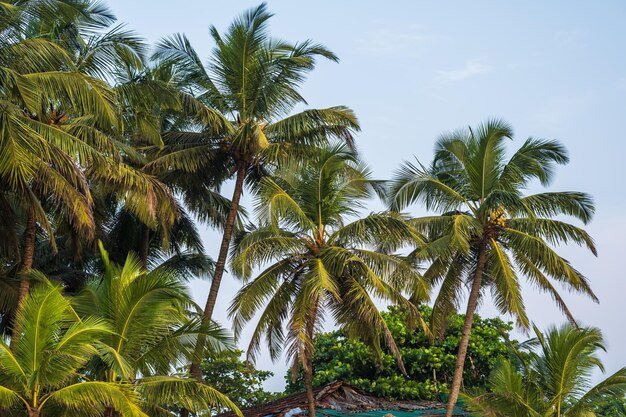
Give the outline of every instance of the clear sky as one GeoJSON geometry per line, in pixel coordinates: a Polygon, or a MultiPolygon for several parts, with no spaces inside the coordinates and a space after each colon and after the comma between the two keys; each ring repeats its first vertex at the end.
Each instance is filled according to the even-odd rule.
{"type": "MultiPolygon", "coordinates": [[[[599,246],[598,259],[577,248],[564,248],[561,252],[589,277],[600,301],[598,305],[573,294],[565,294],[573,314],[585,324],[601,327],[608,341],[609,352],[604,356],[608,373],[626,365],[626,335],[623,318],[626,295],[624,238],[626,234],[625,205],[624,126],[626,109],[626,1],[527,1],[523,2],[475,1],[285,1],[269,0],[269,7],[275,14],[271,21],[272,35],[291,41],[311,39],[326,45],[340,57],[340,64],[322,62],[302,90],[312,108],[344,104],[354,109],[363,127],[357,139],[360,151],[379,179],[388,179],[401,161],[415,156],[426,163],[431,159],[434,142],[439,133],[500,116],[514,126],[517,139],[510,145],[518,147],[527,136],[560,139],[570,151],[571,164],[560,168],[551,189],[585,191],[594,195],[598,213],[588,228],[599,246]]],[[[145,0],[107,0],[119,19],[151,41],[176,32],[186,33],[199,53],[206,57],[213,46],[208,35],[209,24],[223,31],[234,16],[244,10],[257,5],[257,1],[145,0]]],[[[527,286],[525,292],[530,317],[542,328],[565,321],[548,297],[527,286]]],[[[225,311],[239,283],[227,277],[222,287],[215,317],[229,327],[225,311]]],[[[285,366],[282,362],[272,364],[266,355],[260,358],[257,366],[277,373],[267,386],[276,390],[282,389],[285,366]]],[[[215,258],[220,235],[207,229],[203,233],[209,253],[215,258]]],[[[194,296],[203,306],[209,283],[193,283],[194,296]]],[[[494,308],[486,302],[479,311],[484,315],[496,315],[494,308]]],[[[414,215],[422,212],[413,206],[414,215]]],[[[381,207],[374,202],[372,211],[381,207]]]]}

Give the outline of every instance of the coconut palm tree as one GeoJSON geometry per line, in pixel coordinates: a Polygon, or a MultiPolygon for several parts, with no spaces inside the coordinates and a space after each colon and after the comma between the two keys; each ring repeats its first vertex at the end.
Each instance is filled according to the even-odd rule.
{"type": "MultiPolygon", "coordinates": [[[[156,171],[178,170],[194,173],[202,178],[206,187],[217,188],[226,180],[234,177],[234,189],[228,214],[223,225],[223,234],[210,289],[203,315],[203,325],[209,325],[212,316],[225,267],[245,181],[251,183],[261,176],[281,157],[294,157],[309,145],[324,143],[336,137],[351,144],[353,130],[358,130],[358,123],[352,111],[344,106],[307,110],[291,115],[295,106],[306,102],[298,90],[308,72],[314,69],[318,56],[335,61],[337,57],[323,46],[309,41],[294,44],[271,38],[268,29],[268,22],[272,15],[263,4],[246,12],[235,20],[222,36],[214,26],[209,30],[216,45],[207,67],[203,65],[198,55],[183,35],[173,36],[160,42],[154,58],[173,63],[186,74],[187,84],[198,100],[223,114],[222,120],[200,126],[194,131],[175,131],[165,137],[165,146],[150,167],[156,171]]],[[[201,375],[199,364],[202,356],[198,354],[191,371],[200,379],[201,375]]],[[[197,343],[201,352],[202,339],[197,343]]]]}
{"type": "MultiPolygon", "coordinates": [[[[110,262],[108,254],[100,245],[104,274],[89,280],[86,287],[73,301],[77,313],[82,317],[95,317],[108,325],[113,331],[101,338],[98,343],[100,355],[92,360],[87,369],[89,374],[94,380],[123,383],[133,387],[139,395],[141,408],[150,415],[159,415],[159,411],[176,404],[185,406],[192,410],[204,410],[217,405],[236,410],[236,406],[223,395],[210,387],[200,384],[194,379],[181,378],[171,375],[179,367],[185,365],[195,347],[195,341],[199,331],[199,319],[191,319],[188,310],[195,307],[184,281],[187,276],[182,276],[166,264],[146,272],[138,258],[131,253],[122,267],[110,262]]],[[[208,330],[207,338],[212,348],[218,350],[230,347],[232,343],[221,328],[213,327],[208,330]]],[[[116,408],[110,403],[105,411],[105,416],[113,416],[116,408]]]]}
{"type": "MultiPolygon", "coordinates": [[[[138,200],[127,200],[124,195],[126,190],[103,184],[95,184],[91,192],[95,195],[95,211],[101,226],[97,237],[112,249],[111,257],[118,263],[123,263],[131,250],[139,255],[144,268],[172,257],[181,268],[195,269],[199,276],[210,274],[212,262],[204,253],[204,249],[196,227],[184,206],[188,189],[184,187],[184,182],[173,173],[155,177],[172,196],[171,206],[176,215],[173,221],[148,222],[136,214],[133,206],[138,200]]],[[[197,116],[199,103],[183,92],[171,65],[147,64],[132,57],[121,57],[116,61],[117,67],[110,76],[120,103],[125,128],[121,135],[116,135],[115,140],[125,164],[143,175],[150,176],[144,168],[151,158],[144,150],[147,145],[162,146],[161,130],[173,123],[170,119],[197,116]]],[[[217,209],[206,215],[210,219],[221,213],[217,209]]],[[[99,259],[97,248],[90,254],[99,259]]]]}
{"type": "MultiPolygon", "coordinates": [[[[98,129],[85,123],[74,129],[75,134],[81,133],[87,140],[97,138],[102,142],[109,142],[112,153],[119,154],[127,168],[145,175],[141,170],[146,160],[139,147],[149,144],[162,146],[160,131],[163,112],[180,109],[179,90],[154,75],[161,73],[146,63],[147,44],[132,31],[125,30],[123,25],[112,26],[116,20],[110,10],[100,2],[66,0],[68,4],[64,6],[76,11],[60,21],[43,22],[35,35],[49,38],[64,47],[74,64],[77,71],[107,82],[115,93],[119,110],[118,116],[123,125],[123,129],[98,129]]],[[[95,207],[95,217],[105,211],[111,218],[96,218],[95,224],[103,226],[96,233],[98,239],[105,240],[110,223],[129,225],[129,221],[121,222],[116,217],[133,218],[140,225],[138,234],[132,229],[124,231],[130,235],[139,237],[139,245],[131,248],[140,254],[143,264],[147,268],[150,229],[160,229],[165,238],[161,239],[163,245],[158,249],[169,249],[168,230],[179,218],[166,216],[161,220],[138,218],[134,205],[141,206],[150,201],[149,195],[144,198],[128,198],[128,187],[119,187],[118,183],[109,184],[92,181],[91,191],[99,194],[94,203],[107,204],[113,207],[95,207]]],[[[82,267],[84,248],[91,249],[91,254],[98,258],[98,251],[94,240],[81,241],[81,236],[72,236],[70,227],[65,229],[78,253],[73,256],[79,259],[78,268],[82,267]]],[[[175,214],[179,214],[180,207],[170,198],[165,200],[175,214]]],[[[127,249],[132,242],[126,241],[127,245],[121,245],[120,250],[127,249]]],[[[122,254],[120,263],[126,258],[127,251],[122,254]]]]}
{"type": "Polygon", "coordinates": [[[489,392],[468,398],[468,407],[478,415],[493,417],[523,417],[534,416],[557,417],[570,417],[593,416],[596,403],[610,398],[623,399],[626,389],[626,367],[621,369],[594,385],[592,383],[592,374],[598,370],[604,373],[604,369],[598,353],[605,349],[601,331],[596,328],[578,328],[570,324],[557,328],[551,328],[544,335],[534,328],[537,338],[525,345],[532,347],[525,361],[518,366],[509,361],[504,361],[495,369],[490,377],[489,392]]]}
{"type": "Polygon", "coordinates": [[[436,143],[434,161],[428,166],[406,162],[400,167],[389,189],[390,206],[397,211],[415,202],[424,202],[426,209],[436,211],[436,215],[415,219],[413,225],[430,240],[427,246],[415,250],[415,257],[433,262],[424,275],[431,286],[442,286],[434,303],[432,325],[435,331],[444,327],[447,315],[458,307],[466,285],[470,288],[465,320],[450,394],[447,415],[451,415],[461,384],[466,353],[476,307],[485,290],[490,289],[496,306],[502,313],[512,313],[523,328],[529,325],[520,289],[520,281],[523,277],[542,291],[547,292],[573,323],[573,317],[553,282],[561,283],[570,289],[596,299],[586,278],[554,250],[555,245],[572,242],[586,247],[595,255],[596,249],[590,236],[581,228],[553,217],[563,215],[571,216],[585,223],[591,220],[594,210],[592,199],[586,194],[578,192],[547,192],[525,195],[524,190],[535,180],[546,186],[552,180],[555,165],[569,162],[565,148],[556,141],[530,138],[507,159],[505,141],[514,137],[511,128],[500,120],[491,120],[474,128],[462,129],[442,136],[436,143]]]}
{"type": "MultiPolygon", "coordinates": [[[[51,102],[74,108],[77,114],[91,114],[105,122],[116,124],[113,95],[104,84],[74,73],[58,73],[55,68],[41,68],[42,55],[52,55],[57,63],[64,52],[45,40],[26,40],[0,48],[0,70],[5,76],[2,85],[2,102],[0,142],[0,181],[3,190],[2,205],[6,209],[8,221],[4,223],[12,242],[20,242],[16,237],[15,218],[20,211],[25,217],[19,271],[26,273],[32,268],[37,223],[52,240],[52,228],[43,207],[47,204],[55,207],[78,232],[87,236],[93,235],[93,224],[91,212],[91,199],[85,176],[72,155],[77,155],[81,164],[88,164],[100,156],[97,151],[73,135],[58,127],[47,111],[51,102]],[[26,69],[30,60],[34,61],[31,70],[26,69]],[[12,210],[16,206],[22,210],[12,210]]],[[[22,299],[28,289],[27,280],[23,280],[21,291],[22,299]]]]}
{"type": "MultiPolygon", "coordinates": [[[[222,116],[200,102],[187,92],[184,77],[171,63],[149,62],[145,56],[146,46],[143,40],[120,24],[111,28],[107,25],[101,25],[101,31],[94,33],[93,23],[86,23],[78,17],[72,24],[77,35],[72,43],[62,42],[68,48],[78,70],[92,76],[105,80],[112,86],[117,98],[124,130],[108,132],[119,151],[125,164],[147,176],[144,167],[151,158],[145,151],[147,144],[159,149],[163,146],[161,134],[162,130],[170,130],[178,124],[197,123],[212,124],[222,116]]],[[[94,204],[102,204],[94,210],[106,215],[98,219],[98,223],[104,226],[97,237],[105,242],[115,240],[115,253],[110,254],[122,264],[131,250],[138,254],[145,269],[152,263],[173,255],[170,264],[176,264],[183,268],[196,270],[201,275],[207,275],[210,271],[212,264],[204,251],[196,229],[183,205],[194,208],[199,205],[192,202],[188,196],[193,194],[194,198],[205,200],[203,218],[209,222],[223,223],[223,204],[211,205],[224,199],[213,192],[209,196],[191,185],[195,182],[183,173],[168,172],[158,178],[174,194],[181,197],[183,204],[169,202],[177,215],[173,221],[166,217],[160,222],[148,221],[135,214],[137,200],[128,200],[124,194],[127,190],[123,187],[121,193],[116,184],[112,186],[96,184],[98,196],[94,204]],[[120,234],[132,238],[118,241],[120,234]]],[[[99,259],[97,247],[91,245],[94,250],[90,253],[99,259]]],[[[103,7],[98,7],[99,15],[103,15],[103,7]]]]}
{"type": "Polygon", "coordinates": [[[30,417],[38,417],[53,411],[66,410],[77,416],[92,415],[103,411],[105,406],[112,404],[127,416],[145,416],[136,404],[136,394],[116,383],[87,380],[81,370],[98,352],[98,340],[112,331],[104,321],[98,318],[80,319],[67,300],[63,297],[60,287],[48,283],[44,277],[40,277],[44,283],[39,285],[25,298],[22,308],[17,312],[14,322],[14,337],[9,343],[7,339],[0,340],[0,408],[7,411],[15,411],[30,417]]]}
{"type": "MultiPolygon", "coordinates": [[[[155,202],[150,198],[129,198],[128,188],[108,181],[91,181],[89,190],[92,197],[96,239],[86,239],[78,234],[63,218],[56,216],[53,222],[56,246],[40,239],[36,246],[37,254],[34,267],[66,282],[69,291],[79,290],[85,279],[85,270],[98,270],[100,258],[95,240],[100,239],[112,250],[111,257],[116,263],[124,263],[129,252],[138,253],[145,269],[166,262],[170,266],[197,277],[209,276],[213,268],[213,261],[206,255],[196,226],[184,206],[194,209],[203,208],[203,221],[223,224],[228,201],[211,190],[198,186],[194,176],[179,172],[161,175],[158,180],[164,191],[179,197],[183,201],[165,201],[177,214],[172,224],[166,215],[160,222],[148,221],[137,215],[135,205],[142,207],[155,202]]],[[[103,131],[81,124],[63,124],[63,128],[73,127],[72,133],[83,135],[86,141],[97,139],[110,144],[111,152],[120,152],[124,167],[138,174],[148,176],[142,169],[150,158],[142,149],[147,145],[162,145],[160,129],[169,129],[173,124],[192,118],[207,121],[212,112],[182,89],[181,78],[171,65],[160,63],[145,64],[142,54],[143,44],[129,33],[114,28],[100,37],[94,35],[74,43],[70,54],[76,61],[77,68],[107,79],[114,87],[124,126],[124,131],[103,131]],[[100,67],[107,67],[107,74],[97,72],[100,67]],[[97,62],[99,66],[87,65],[87,61],[97,62]]],[[[13,305],[10,300],[4,304],[13,305]]]]}
{"type": "MultiPolygon", "coordinates": [[[[135,65],[129,61],[116,71],[116,90],[124,107],[124,122],[127,127],[125,134],[125,148],[130,148],[130,152],[125,152],[128,164],[148,174],[146,167],[163,144],[161,134],[192,123],[212,124],[216,120],[220,120],[221,115],[203,104],[185,90],[184,76],[171,63],[163,62],[135,65]],[[155,145],[151,152],[145,152],[146,145],[155,145]]],[[[205,266],[212,265],[206,255],[195,225],[191,220],[190,210],[198,214],[202,221],[212,225],[223,225],[230,202],[206,186],[196,173],[167,170],[158,174],[158,179],[168,187],[177,198],[176,210],[178,215],[173,223],[158,224],[155,229],[144,223],[129,209],[123,206],[112,207],[111,214],[107,222],[114,224],[104,240],[116,239],[119,234],[135,236],[120,249],[124,259],[129,248],[138,253],[145,268],[157,252],[162,257],[174,255],[179,259],[189,259],[196,262],[204,262],[205,266]]],[[[204,267],[200,275],[206,275],[211,271],[204,267]]]]}
{"type": "Polygon", "coordinates": [[[231,270],[246,282],[233,301],[230,311],[237,335],[245,324],[260,314],[247,351],[250,357],[254,359],[265,335],[273,360],[285,347],[296,373],[301,365],[304,371],[310,416],[316,415],[312,387],[313,371],[312,367],[313,339],[321,325],[325,313],[330,313],[334,320],[348,335],[361,338],[379,351],[381,338],[396,358],[400,368],[404,370],[399,351],[373,300],[377,298],[404,306],[413,322],[419,318],[417,308],[402,296],[403,291],[427,293],[413,264],[392,251],[404,245],[422,243],[401,214],[384,212],[353,220],[369,198],[382,190],[382,183],[371,180],[369,171],[357,161],[356,156],[343,146],[320,150],[303,168],[287,167],[275,176],[263,178],[258,185],[256,205],[260,226],[236,240],[231,270]],[[254,279],[249,280],[257,268],[263,269],[254,279]]]}
{"type": "Polygon", "coordinates": [[[121,127],[115,92],[103,81],[82,73],[76,65],[73,50],[64,49],[68,35],[76,39],[71,19],[85,20],[88,27],[93,27],[96,21],[107,21],[106,14],[96,7],[77,10],[91,2],[27,2],[14,5],[2,3],[3,11],[0,22],[0,78],[2,103],[0,142],[0,188],[2,192],[0,203],[5,213],[1,226],[11,251],[19,261],[13,269],[22,275],[17,303],[27,295],[29,285],[28,276],[32,266],[38,237],[49,240],[52,250],[56,251],[54,218],[66,223],[74,234],[89,240],[95,236],[96,225],[93,216],[93,198],[90,188],[91,183],[102,183],[115,190],[117,196],[125,201],[135,214],[148,224],[173,222],[176,213],[169,190],[155,179],[120,162],[120,152],[107,133],[121,127]],[[34,28],[41,31],[47,26],[50,30],[41,36],[34,28]],[[84,17],[91,13],[96,17],[84,17]]]}

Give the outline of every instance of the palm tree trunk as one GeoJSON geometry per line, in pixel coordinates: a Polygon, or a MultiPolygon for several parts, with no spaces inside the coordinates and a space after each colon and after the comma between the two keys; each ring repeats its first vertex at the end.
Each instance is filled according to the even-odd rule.
{"type": "Polygon", "coordinates": [[[304,367],[304,381],[305,387],[308,406],[308,417],[315,417],[315,398],[313,392],[313,369],[312,362],[311,358],[307,358],[306,361],[307,362],[304,367]]]}
{"type": "Polygon", "coordinates": [[[306,325],[307,344],[305,345],[302,353],[304,369],[304,379],[308,408],[308,417],[315,417],[315,400],[313,392],[313,344],[317,314],[317,309],[319,305],[319,300],[316,299],[313,312],[306,325]]]}
{"type": "Polygon", "coordinates": [[[149,250],[150,233],[150,229],[146,225],[142,225],[142,233],[139,251],[140,259],[143,269],[147,271],[147,266],[149,250]]]}
{"type": "Polygon", "coordinates": [[[451,417],[453,413],[459,394],[463,378],[464,362],[465,362],[474,315],[477,305],[480,292],[480,288],[486,260],[486,243],[481,243],[478,254],[477,264],[468,301],[463,330],[459,345],[455,367],[455,371],[451,389],[449,393],[447,408],[446,417],[451,417]]]}
{"type": "MultiPolygon", "coordinates": [[[[209,327],[212,317],[225,267],[239,207],[239,203],[243,192],[243,187],[247,169],[246,162],[239,162],[237,166],[236,180],[230,207],[226,220],[220,249],[213,276],[209,293],[202,318],[201,329],[205,331],[209,327]]],[[[195,377],[198,382],[202,382],[202,374],[200,366],[206,338],[204,335],[200,334],[198,340],[190,371],[191,375],[195,377]]]]}
{"type": "MultiPolygon", "coordinates": [[[[201,328],[201,334],[199,334],[194,354],[190,368],[190,374],[200,383],[204,382],[200,364],[201,365],[206,338],[202,333],[209,327],[216,302],[222,277],[225,270],[225,266],[239,206],[240,199],[243,192],[243,188],[247,167],[244,162],[238,162],[235,185],[231,202],[225,225],[219,254],[212,280],[210,290],[202,317],[201,328]]],[[[189,410],[182,408],[179,413],[180,417],[189,417],[189,410]]]]}
{"type": "Polygon", "coordinates": [[[28,411],[28,417],[41,417],[41,415],[40,410],[39,410],[35,408],[29,408],[28,411]]]}
{"type": "Polygon", "coordinates": [[[20,285],[18,294],[17,307],[21,306],[24,300],[27,296],[29,292],[29,279],[28,274],[32,269],[36,239],[36,223],[34,211],[29,208],[27,216],[27,220],[23,237],[23,242],[19,272],[21,276],[20,285]]]}

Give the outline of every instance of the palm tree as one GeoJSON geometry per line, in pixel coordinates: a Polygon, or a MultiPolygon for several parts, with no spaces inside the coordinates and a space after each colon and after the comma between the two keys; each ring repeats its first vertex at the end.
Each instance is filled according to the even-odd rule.
{"type": "MultiPolygon", "coordinates": [[[[94,23],[77,15],[67,26],[71,27],[72,41],[60,40],[74,60],[77,70],[106,81],[112,86],[117,98],[124,130],[106,132],[121,155],[124,163],[142,175],[149,175],[144,168],[154,153],[146,153],[146,146],[152,145],[159,150],[163,145],[161,131],[172,129],[175,125],[188,123],[192,120],[198,123],[210,124],[221,120],[219,114],[201,103],[185,90],[184,78],[171,63],[149,62],[144,55],[147,47],[141,38],[119,25],[109,28],[113,20],[104,20],[102,16],[112,16],[109,10],[96,3],[84,2],[83,7],[90,6],[83,14],[92,15],[96,10],[103,23],[95,26],[103,30],[94,33],[94,23]]],[[[184,205],[193,208],[199,206],[192,199],[203,199],[203,220],[223,223],[224,199],[212,191],[209,195],[193,185],[191,174],[166,172],[157,179],[173,194],[182,198],[182,204],[172,198],[165,201],[177,216],[173,220],[167,216],[156,222],[137,215],[137,206],[144,206],[151,198],[128,198],[128,189],[117,184],[93,184],[91,192],[95,194],[95,216],[101,215],[96,223],[103,226],[95,232],[104,243],[113,240],[116,244],[107,246],[116,249],[111,255],[122,264],[131,250],[138,254],[145,268],[170,256],[170,263],[206,276],[211,272],[212,262],[205,254],[195,226],[186,212],[184,205]],[[119,240],[120,234],[131,238],[119,240]]],[[[99,260],[97,245],[88,245],[92,256],[99,260]]]]}
{"type": "MultiPolygon", "coordinates": [[[[213,261],[206,255],[196,227],[183,205],[204,209],[203,218],[210,222],[223,222],[225,208],[224,199],[212,191],[207,194],[185,175],[168,173],[156,180],[141,170],[149,159],[143,150],[146,145],[162,146],[161,130],[180,120],[192,117],[210,123],[213,112],[182,89],[182,79],[170,64],[154,63],[146,64],[144,55],[145,45],[136,35],[117,26],[103,33],[92,33],[97,29],[105,29],[114,19],[106,8],[82,0],[75,4],[70,1],[67,7],[70,15],[55,23],[38,18],[35,27],[37,37],[49,38],[62,45],[78,71],[101,79],[112,85],[120,111],[119,117],[123,122],[124,129],[102,129],[91,125],[89,117],[73,118],[62,112],[56,116],[64,121],[56,126],[107,153],[116,160],[121,160],[120,166],[137,176],[140,182],[151,181],[160,193],[144,193],[140,190],[88,170],[85,174],[89,177],[89,192],[93,202],[92,212],[95,237],[80,235],[66,219],[57,215],[46,206],[46,211],[52,211],[51,230],[54,238],[48,242],[40,235],[35,248],[36,254],[33,267],[64,281],[71,291],[79,289],[84,282],[86,275],[85,270],[93,270],[100,258],[96,242],[98,238],[114,249],[111,255],[116,262],[123,263],[128,253],[133,251],[139,254],[145,269],[165,261],[170,266],[199,277],[208,276],[213,268],[213,261]],[[141,215],[141,209],[162,205],[169,207],[171,211],[154,216],[141,215]],[[174,194],[183,200],[182,204],[172,198],[174,194]],[[61,31],[48,27],[51,25],[63,27],[61,31]],[[99,19],[89,18],[94,12],[99,19]]],[[[15,305],[13,291],[5,291],[4,311],[15,305]]],[[[15,223],[9,220],[6,227],[11,230],[15,229],[15,223]]],[[[15,255],[8,253],[7,258],[15,255]]]]}
{"type": "Polygon", "coordinates": [[[262,179],[257,190],[257,208],[260,226],[237,240],[232,261],[232,271],[247,282],[236,296],[230,309],[236,333],[261,310],[247,353],[252,359],[258,353],[263,336],[267,338],[269,350],[275,360],[285,346],[296,373],[301,365],[304,371],[310,417],[316,415],[312,387],[313,371],[312,367],[313,339],[323,320],[324,313],[329,312],[335,321],[349,336],[361,338],[379,351],[382,338],[404,372],[400,353],[374,302],[373,297],[404,306],[414,321],[419,317],[417,308],[402,296],[403,291],[427,292],[413,264],[392,252],[405,244],[421,243],[420,237],[414,232],[403,216],[396,213],[376,213],[348,223],[348,218],[356,216],[367,200],[377,192],[382,192],[382,184],[370,179],[370,174],[344,146],[322,150],[300,169],[295,166],[287,167],[275,176],[262,179]],[[249,280],[256,268],[264,268],[254,279],[249,280]]]}
{"type": "Polygon", "coordinates": [[[81,370],[98,352],[98,339],[112,332],[104,321],[98,318],[86,318],[81,320],[71,306],[69,301],[63,297],[60,287],[47,283],[44,276],[39,278],[45,283],[39,285],[25,298],[22,308],[17,312],[14,322],[14,337],[9,344],[7,340],[0,340],[0,408],[9,411],[17,411],[30,417],[37,417],[48,414],[48,410],[66,410],[80,416],[104,410],[105,406],[111,404],[129,416],[147,416],[137,408],[135,394],[116,383],[86,380],[81,370]]]}
{"type": "MultiPolygon", "coordinates": [[[[63,51],[41,39],[34,42],[26,41],[0,48],[0,70],[6,78],[2,86],[3,93],[0,120],[2,127],[0,134],[0,181],[3,190],[2,205],[6,209],[9,222],[20,212],[11,209],[17,205],[26,218],[24,228],[19,270],[25,274],[32,268],[37,222],[52,240],[52,228],[43,206],[51,205],[60,211],[77,232],[88,236],[93,235],[93,223],[91,213],[91,199],[85,176],[71,155],[78,155],[81,164],[88,164],[98,158],[97,151],[73,135],[55,126],[55,122],[40,110],[47,109],[50,102],[60,103],[82,114],[93,114],[109,123],[116,123],[113,110],[113,96],[102,83],[71,73],[59,73],[51,68],[37,72],[24,73],[25,68],[11,68],[16,61],[15,54],[19,53],[19,66],[25,67],[28,59],[37,60],[43,55],[50,54],[63,57],[63,51]],[[34,55],[24,59],[25,54],[34,55]]],[[[4,222],[10,236],[15,236],[15,223],[4,222]]],[[[28,290],[28,281],[23,279],[20,294],[22,299],[28,290]]],[[[14,237],[8,241],[16,242],[20,240],[14,237]]]]}
{"type": "MultiPolygon", "coordinates": [[[[117,262],[123,262],[130,251],[139,254],[144,269],[169,257],[183,268],[195,269],[199,276],[208,275],[212,270],[213,263],[204,253],[204,248],[195,225],[187,211],[197,207],[189,197],[190,193],[197,199],[206,198],[204,219],[208,222],[222,222],[225,217],[223,199],[210,190],[209,195],[196,187],[191,175],[178,172],[166,172],[156,178],[176,197],[172,206],[177,215],[173,221],[156,222],[146,222],[135,214],[131,201],[119,204],[119,198],[109,198],[118,191],[107,186],[99,196],[100,209],[103,215],[101,222],[104,226],[100,238],[105,242],[116,242],[105,246],[115,249],[111,254],[117,262]],[[209,205],[212,210],[206,209],[209,205]]],[[[162,144],[161,131],[184,119],[195,118],[210,122],[213,113],[183,90],[180,77],[171,65],[160,63],[145,64],[141,61],[122,60],[116,71],[115,88],[122,106],[125,129],[123,136],[118,142],[127,164],[145,175],[150,175],[144,168],[155,154],[145,152],[146,146],[152,145],[159,149],[162,144]]]]}
{"type": "Polygon", "coordinates": [[[398,210],[418,201],[439,214],[413,220],[417,230],[427,236],[429,244],[415,251],[416,257],[433,261],[424,275],[431,286],[441,285],[432,313],[432,325],[435,331],[442,329],[447,315],[458,307],[466,285],[471,288],[467,304],[465,323],[460,341],[453,382],[451,386],[447,413],[449,417],[457,400],[463,374],[464,363],[475,310],[482,293],[489,287],[496,306],[501,312],[514,314],[520,326],[529,326],[520,289],[520,278],[524,277],[535,286],[548,293],[573,323],[573,317],[551,280],[561,283],[596,300],[586,278],[553,249],[554,245],[571,242],[585,246],[595,255],[596,249],[590,236],[581,228],[552,217],[567,214],[587,224],[594,212],[593,200],[586,194],[578,192],[545,192],[524,196],[524,191],[534,179],[546,187],[553,177],[554,165],[568,163],[567,151],[557,141],[529,138],[507,161],[505,140],[513,137],[511,128],[503,121],[491,120],[474,128],[463,129],[444,135],[437,141],[434,160],[429,167],[406,162],[400,168],[390,187],[389,200],[392,208],[398,210]]]}
{"type": "Polygon", "coordinates": [[[18,262],[14,269],[22,276],[17,305],[29,291],[29,272],[32,268],[38,234],[49,241],[53,252],[56,248],[53,219],[66,223],[75,235],[93,240],[96,227],[93,215],[93,199],[89,183],[102,183],[117,190],[117,194],[144,222],[173,222],[175,215],[169,191],[153,177],[136,171],[120,162],[120,153],[107,134],[121,127],[115,93],[106,83],[81,72],[76,65],[73,52],[64,48],[69,35],[76,41],[72,19],[86,20],[86,26],[93,27],[95,21],[107,21],[106,13],[93,6],[81,11],[89,2],[23,2],[18,5],[4,5],[0,25],[0,77],[2,108],[0,115],[0,187],[2,191],[0,203],[6,215],[1,227],[18,262]],[[46,26],[50,30],[41,36],[34,28],[42,32],[46,26]],[[92,12],[95,17],[85,17],[92,12]]]}
{"type": "MultiPolygon", "coordinates": [[[[92,360],[88,368],[88,373],[93,379],[110,383],[120,382],[133,387],[140,395],[142,410],[151,415],[166,407],[181,404],[192,409],[206,410],[217,405],[237,410],[236,406],[227,398],[215,390],[192,379],[182,378],[170,375],[177,368],[184,365],[194,349],[200,320],[189,318],[188,309],[195,307],[184,281],[185,277],[165,265],[146,273],[137,257],[131,254],[121,268],[110,262],[108,254],[100,245],[105,275],[88,280],[86,288],[72,300],[77,312],[81,317],[96,317],[111,328],[112,332],[102,337],[98,343],[100,355],[92,360]]],[[[230,347],[230,341],[221,328],[209,328],[207,336],[211,347],[217,350],[230,347]]],[[[113,416],[116,409],[113,404],[108,404],[105,413],[106,417],[113,416]]]]}
{"type": "MultiPolygon", "coordinates": [[[[99,2],[66,0],[75,12],[61,22],[43,22],[39,35],[49,37],[64,47],[72,59],[77,71],[107,82],[115,93],[120,112],[118,116],[123,124],[123,129],[98,130],[84,124],[73,130],[84,135],[86,140],[99,138],[100,141],[109,143],[112,152],[119,154],[127,169],[134,170],[136,174],[149,178],[141,169],[147,161],[141,148],[148,144],[162,147],[161,128],[164,113],[180,109],[181,105],[179,86],[173,86],[158,76],[166,72],[147,64],[146,54],[147,46],[141,38],[121,25],[112,26],[116,19],[107,7],[99,2]]],[[[149,195],[130,195],[128,187],[122,187],[117,183],[109,184],[105,177],[104,185],[101,181],[91,184],[91,192],[99,194],[94,203],[106,204],[110,207],[94,207],[95,216],[105,211],[111,217],[96,219],[96,225],[103,225],[96,233],[98,238],[104,240],[108,237],[117,238],[106,233],[111,223],[135,226],[127,220],[132,219],[139,225],[139,231],[130,228],[124,232],[139,239],[129,239],[119,248],[122,253],[120,262],[124,262],[129,247],[140,254],[144,267],[148,267],[148,258],[151,230],[158,229],[161,233],[160,246],[154,246],[170,254],[169,237],[173,223],[188,226],[190,222],[180,221],[181,207],[175,203],[173,197],[167,198],[162,202],[170,208],[170,215],[146,218],[136,211],[138,207],[155,205],[149,195]],[[120,222],[119,216],[126,220],[120,222]]],[[[70,236],[73,242],[78,241],[79,252],[86,246],[92,249],[91,254],[99,258],[95,241],[80,242],[80,236],[70,236]]],[[[166,194],[173,190],[158,184],[166,194]]],[[[78,266],[82,268],[82,252],[76,255],[81,261],[78,266]]],[[[193,253],[198,257],[202,257],[202,253],[193,253]]]]}
{"type": "MultiPolygon", "coordinates": [[[[312,109],[289,115],[297,104],[306,103],[298,90],[308,72],[314,69],[317,56],[335,61],[337,57],[323,46],[309,41],[293,44],[271,38],[268,32],[268,21],[272,15],[263,4],[246,12],[234,21],[222,37],[214,26],[210,30],[215,45],[208,67],[204,67],[198,55],[183,35],[177,35],[164,40],[159,44],[155,59],[173,63],[186,74],[187,84],[198,100],[221,113],[223,119],[201,127],[195,131],[174,131],[165,137],[165,146],[159,157],[149,165],[156,171],[178,170],[194,173],[202,178],[206,186],[217,188],[227,179],[235,178],[235,185],[228,214],[223,225],[223,235],[212,281],[203,316],[203,326],[210,323],[226,263],[245,181],[252,183],[261,176],[281,157],[294,157],[309,145],[325,143],[332,138],[340,138],[350,144],[353,131],[358,130],[358,123],[352,111],[345,107],[333,107],[325,109],[312,109]]],[[[197,355],[191,370],[200,381],[201,375],[199,366],[201,355],[197,355]]],[[[199,340],[197,349],[201,352],[203,341],[199,340]]]]}
{"type": "Polygon", "coordinates": [[[597,352],[605,349],[601,331],[596,328],[576,328],[570,324],[557,328],[551,328],[546,334],[542,334],[535,328],[536,338],[526,345],[534,348],[528,354],[529,358],[517,366],[509,361],[504,361],[495,369],[490,377],[489,392],[473,397],[468,397],[468,404],[471,410],[482,416],[497,417],[521,417],[534,416],[557,417],[576,417],[594,415],[595,404],[608,398],[623,399],[626,389],[626,367],[621,369],[595,385],[591,384],[591,376],[595,370],[605,371],[597,352]]]}

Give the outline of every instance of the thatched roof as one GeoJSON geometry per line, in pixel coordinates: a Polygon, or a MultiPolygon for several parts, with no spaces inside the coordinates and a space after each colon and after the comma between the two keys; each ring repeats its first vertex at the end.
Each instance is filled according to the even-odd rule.
{"type": "MultiPolygon", "coordinates": [[[[355,413],[378,411],[400,412],[404,415],[408,413],[422,417],[433,416],[440,416],[445,413],[446,404],[440,402],[428,401],[388,400],[365,393],[356,388],[339,381],[318,388],[313,391],[316,403],[316,409],[333,411],[332,415],[355,413]]],[[[296,409],[307,410],[307,404],[306,393],[301,393],[290,395],[262,405],[241,410],[245,417],[283,417],[288,411],[296,409]]],[[[234,413],[230,412],[221,414],[216,417],[235,417],[234,413]]],[[[466,415],[459,410],[455,415],[466,415]]]]}

